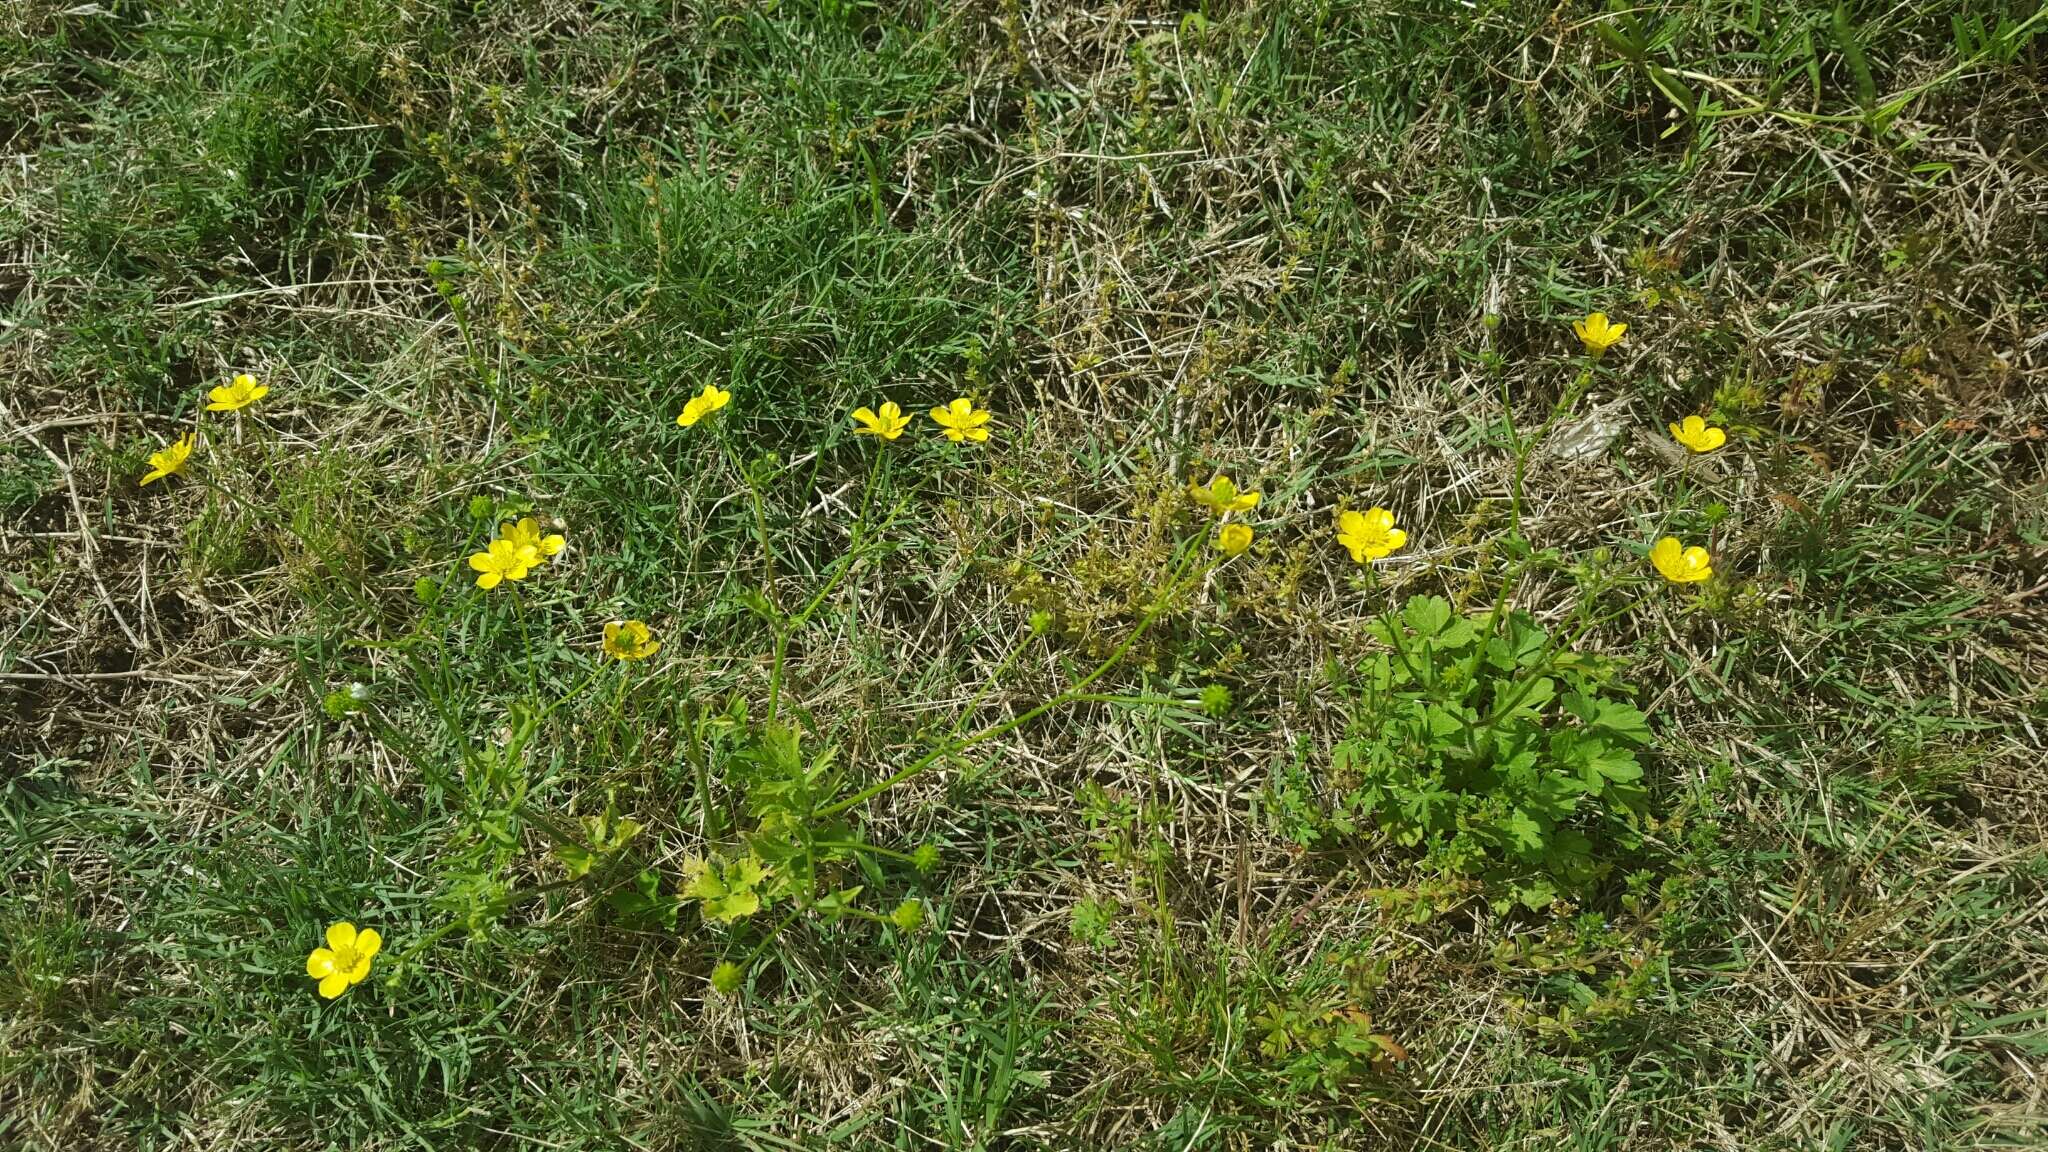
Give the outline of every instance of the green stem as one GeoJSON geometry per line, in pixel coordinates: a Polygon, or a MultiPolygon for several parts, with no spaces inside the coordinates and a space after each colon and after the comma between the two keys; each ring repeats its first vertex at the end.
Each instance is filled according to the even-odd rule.
{"type": "MultiPolygon", "coordinates": [[[[547,719],[557,708],[578,696],[593,683],[602,672],[602,664],[600,663],[587,673],[584,679],[562,696],[542,710],[538,715],[537,721],[547,719]]],[[[620,684],[623,686],[623,677],[620,684]]]]}
{"type": "Polygon", "coordinates": [[[844,841],[816,841],[811,846],[818,849],[835,849],[861,851],[902,861],[914,865],[917,861],[912,854],[868,843],[844,841]]]}
{"type": "Polygon", "coordinates": [[[721,432],[717,437],[722,451],[746,487],[753,516],[757,542],[763,554],[762,597],[774,615],[770,622],[773,636],[769,702],[767,720],[772,723],[777,717],[790,624],[782,617],[776,586],[776,564],[765,516],[765,507],[761,491],[751,471],[740,461],[736,452],[721,432]]]}
{"type": "MultiPolygon", "coordinates": [[[[391,960],[391,970],[386,984],[394,984],[401,976],[405,965],[421,952],[464,926],[466,922],[460,918],[451,918],[424,936],[418,938],[391,960]]],[[[555,891],[583,883],[579,880],[567,880],[532,887],[506,895],[504,911],[509,911],[555,891]]]]}
{"type": "Polygon", "coordinates": [[[1026,646],[1036,634],[1027,629],[1018,639],[995,670],[987,679],[978,693],[961,712],[947,734],[948,739],[959,736],[960,730],[975,713],[987,697],[996,687],[1026,646]]]}
{"type": "Polygon", "coordinates": [[[540,696],[537,670],[524,604],[524,597],[515,583],[512,588],[512,597],[516,619],[520,630],[522,648],[529,686],[529,697],[537,704],[540,696]]]}
{"type": "Polygon", "coordinates": [[[1633,610],[1635,606],[1632,602],[1606,616],[1586,621],[1565,640],[1546,644],[1539,663],[1522,676],[1514,693],[1489,712],[1471,731],[1489,730],[1503,717],[1511,713],[1533,690],[1535,683],[1551,670],[1560,654],[1573,648],[1596,628],[1633,610]]]}
{"type": "Polygon", "coordinates": [[[702,716],[685,703],[687,735],[684,745],[684,754],[693,768],[699,793],[703,835],[708,840],[716,839],[722,833],[722,823],[714,806],[708,767],[708,760],[702,738],[702,716]]]}
{"type": "Polygon", "coordinates": [[[766,951],[769,945],[804,911],[804,907],[800,905],[791,910],[775,927],[764,935],[742,967],[750,970],[766,951]]]}

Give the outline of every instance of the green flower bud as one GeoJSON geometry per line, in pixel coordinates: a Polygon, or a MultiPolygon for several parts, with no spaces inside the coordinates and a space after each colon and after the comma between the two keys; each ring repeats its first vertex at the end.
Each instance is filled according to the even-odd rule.
{"type": "Polygon", "coordinates": [[[1219,683],[1212,683],[1202,687],[1200,695],[1200,706],[1202,711],[1212,717],[1221,717],[1229,711],[1232,705],[1232,695],[1227,686],[1219,683]]]}
{"type": "Polygon", "coordinates": [[[733,996],[740,990],[745,976],[744,970],[738,965],[730,961],[723,961],[716,966],[711,975],[711,983],[715,991],[722,995],[733,996]]]}
{"type": "Polygon", "coordinates": [[[889,920],[904,933],[914,931],[923,924],[925,917],[925,909],[920,901],[913,898],[902,901],[890,915],[889,920]]]}

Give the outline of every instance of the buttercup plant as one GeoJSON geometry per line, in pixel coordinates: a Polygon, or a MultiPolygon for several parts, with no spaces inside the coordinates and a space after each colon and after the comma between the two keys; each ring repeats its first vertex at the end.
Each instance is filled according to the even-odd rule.
{"type": "Polygon", "coordinates": [[[541,562],[541,554],[532,547],[519,544],[509,539],[500,538],[489,543],[484,550],[473,554],[468,559],[469,567],[477,573],[475,583],[478,588],[488,591],[503,582],[524,580],[534,566],[541,562]]]}
{"type": "Polygon", "coordinates": [[[648,659],[658,652],[662,645],[660,641],[652,638],[651,631],[645,623],[638,620],[608,622],[604,627],[602,647],[605,654],[621,661],[638,661],[648,659]]]}
{"type": "MultiPolygon", "coordinates": [[[[1598,626],[1637,608],[1630,598],[1603,610],[1595,605],[1608,593],[1640,582],[1608,576],[1606,549],[1574,568],[1582,593],[1567,629],[1551,630],[1510,606],[1515,590],[1533,566],[1559,567],[1561,558],[1534,550],[1521,535],[1521,487],[1528,460],[1592,378],[1590,365],[1561,399],[1535,437],[1525,439],[1513,428],[1512,398],[1503,397],[1514,461],[1507,568],[1490,612],[1468,618],[1437,597],[1413,597],[1371,625],[1380,649],[1354,669],[1337,669],[1337,684],[1355,709],[1347,737],[1331,750],[1329,786],[1336,796],[1327,807],[1310,799],[1307,782],[1290,770],[1275,791],[1271,811],[1303,843],[1375,829],[1424,851],[1426,860],[1449,876],[1477,882],[1498,909],[1517,903],[1537,911],[1581,894],[1613,872],[1615,856],[1638,848],[1647,804],[1637,752],[1652,740],[1647,718],[1626,701],[1612,662],[1579,653],[1576,646],[1598,626]]],[[[1380,558],[1407,542],[1389,511],[1340,513],[1337,537],[1359,564],[1380,558]]],[[[1696,583],[1713,574],[1707,550],[1665,536],[1649,552],[1650,565],[1669,583],[1696,583]]],[[[1699,452],[1718,448],[1726,437],[1696,418],[1670,427],[1674,437],[1699,452]]],[[[1588,349],[1596,354],[1620,339],[1622,330],[1596,314],[1580,327],[1588,349]]]]}
{"type": "MultiPolygon", "coordinates": [[[[977,729],[968,724],[1030,644],[1045,642],[1048,628],[1036,617],[952,725],[897,767],[865,782],[850,776],[825,734],[784,716],[785,656],[791,640],[877,549],[902,509],[876,492],[890,453],[879,452],[844,552],[822,572],[800,605],[782,606],[774,537],[762,512],[762,486],[776,479],[770,468],[742,465],[723,435],[717,437],[755,505],[755,536],[762,555],[759,587],[741,590],[737,598],[768,626],[769,656],[764,708],[757,712],[736,692],[722,703],[694,699],[683,706],[682,756],[695,777],[701,843],[682,846],[656,844],[638,822],[608,806],[603,818],[560,819],[532,801],[527,749],[550,725],[552,715],[598,680],[601,668],[646,659],[661,647],[643,621],[615,621],[605,626],[600,660],[568,690],[550,694],[531,654],[525,659],[527,691],[496,746],[461,745],[465,828],[444,878],[441,902],[451,919],[418,939],[391,969],[396,980],[409,957],[451,931],[487,932],[505,913],[564,884],[584,888],[626,923],[670,931],[686,909],[748,948],[726,960],[743,975],[783,927],[800,919],[858,921],[913,932],[929,920],[923,901],[899,899],[886,913],[866,906],[868,883],[845,883],[857,871],[874,877],[885,862],[925,875],[940,862],[936,844],[894,848],[868,841],[859,816],[865,804],[1056,708],[1081,701],[1131,707],[1170,707],[1169,697],[1103,695],[1092,690],[1169,607],[1250,541],[1251,526],[1227,521],[1207,549],[1205,532],[1182,539],[1150,605],[1108,657],[1033,708],[977,729]],[[514,880],[521,828],[540,833],[564,867],[565,878],[555,884],[519,885],[514,880]],[[655,862],[680,856],[684,864],[674,873],[655,862]]],[[[566,544],[532,516],[501,517],[491,501],[479,500],[472,519],[497,526],[497,534],[468,560],[480,590],[523,580],[566,544]]],[[[435,611],[466,611],[472,600],[443,599],[427,590],[429,612],[416,627],[416,661],[446,662],[446,630],[435,611]]],[[[989,415],[958,400],[933,418],[961,443],[986,440],[989,415]]],[[[860,423],[885,442],[908,425],[908,418],[887,404],[860,423]]],[[[417,754],[416,744],[367,704],[362,712],[383,738],[417,754]]],[[[523,600],[516,597],[522,649],[534,653],[523,600]]],[[[1248,509],[1258,496],[1236,493],[1225,483],[1225,502],[1248,509]]],[[[623,706],[627,678],[620,674],[611,707],[615,722],[623,706]]],[[[699,421],[730,401],[714,397],[695,415],[699,421]]],[[[438,683],[446,676],[421,667],[421,683],[438,683]]]]}
{"type": "Polygon", "coordinates": [[[1354,563],[1362,564],[1387,557],[1405,546],[1408,534],[1396,525],[1394,515],[1387,509],[1375,507],[1365,512],[1345,511],[1339,515],[1336,538],[1349,552],[1354,563]]]}
{"type": "Polygon", "coordinates": [[[533,556],[536,565],[552,558],[561,553],[566,546],[565,537],[559,534],[544,534],[538,520],[532,517],[523,517],[515,522],[505,522],[499,526],[499,539],[510,543],[516,548],[533,556]]]}

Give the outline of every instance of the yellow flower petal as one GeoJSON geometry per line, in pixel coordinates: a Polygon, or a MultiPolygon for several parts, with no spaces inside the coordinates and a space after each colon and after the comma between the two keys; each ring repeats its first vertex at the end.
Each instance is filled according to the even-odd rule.
{"type": "Polygon", "coordinates": [[[338,972],[322,978],[318,986],[318,992],[321,997],[331,1000],[340,996],[350,986],[350,982],[346,976],[338,972]]]}
{"type": "Polygon", "coordinates": [[[1408,536],[1405,530],[1394,527],[1395,519],[1391,511],[1375,507],[1363,513],[1348,511],[1339,515],[1337,539],[1350,553],[1354,562],[1359,563],[1380,559],[1405,546],[1408,536]]]}
{"type": "Polygon", "coordinates": [[[336,922],[327,929],[325,935],[327,946],[337,954],[348,952],[353,948],[357,937],[357,932],[353,924],[348,922],[336,922]]]}
{"type": "Polygon", "coordinates": [[[355,946],[359,955],[366,958],[376,955],[381,949],[381,936],[375,929],[363,929],[357,936],[355,946]]]}
{"type": "Polygon", "coordinates": [[[235,411],[254,403],[268,394],[268,387],[258,383],[255,377],[246,373],[235,375],[230,384],[213,388],[208,393],[209,402],[207,411],[235,411]]]}
{"type": "Polygon", "coordinates": [[[543,535],[543,530],[538,520],[532,517],[526,517],[514,522],[505,522],[500,525],[499,537],[523,551],[530,551],[533,555],[533,562],[538,563],[543,557],[551,557],[562,551],[566,544],[565,538],[558,534],[543,535]]]}
{"type": "Polygon", "coordinates": [[[1709,425],[1699,415],[1686,416],[1683,421],[1669,424],[1668,428],[1674,440],[1696,453],[1710,452],[1725,444],[1727,438],[1725,430],[1709,425]]]}
{"type": "Polygon", "coordinates": [[[1685,548],[1677,538],[1668,536],[1660,539],[1652,546],[1649,557],[1654,568],[1669,581],[1676,583],[1689,583],[1703,581],[1712,576],[1711,556],[1704,547],[1696,546],[1685,548]]]}
{"type": "Polygon", "coordinates": [[[1594,312],[1573,323],[1573,328],[1590,354],[1598,356],[1622,339],[1628,327],[1625,323],[1617,324],[1611,323],[1603,312],[1594,312]]]}
{"type": "Polygon", "coordinates": [[[976,409],[971,398],[961,397],[944,406],[931,409],[930,416],[939,425],[947,438],[957,443],[965,441],[984,442],[989,438],[989,430],[986,426],[992,418],[988,411],[976,409]]]}
{"type": "Polygon", "coordinates": [[[855,430],[856,435],[873,435],[888,441],[899,437],[909,421],[902,416],[900,407],[893,402],[885,402],[879,412],[864,405],[853,412],[851,416],[858,426],[855,430]]]}
{"type": "Polygon", "coordinates": [[[325,947],[314,949],[307,958],[306,971],[309,977],[321,979],[333,974],[336,968],[336,955],[325,947]]]}
{"type": "Polygon", "coordinates": [[[196,434],[188,432],[159,451],[151,454],[147,460],[152,469],[140,479],[139,484],[146,485],[155,481],[181,472],[186,465],[196,445],[196,434]]]}
{"type": "Polygon", "coordinates": [[[1261,498],[1261,493],[1254,491],[1240,491],[1229,476],[1218,474],[1206,488],[1190,482],[1189,492],[1196,501],[1208,507],[1219,516],[1235,512],[1249,511],[1257,506],[1261,498]]]}
{"type": "Polygon", "coordinates": [[[708,383],[699,394],[687,401],[682,412],[677,418],[677,425],[690,428],[708,415],[724,407],[730,402],[731,393],[708,383]]]}

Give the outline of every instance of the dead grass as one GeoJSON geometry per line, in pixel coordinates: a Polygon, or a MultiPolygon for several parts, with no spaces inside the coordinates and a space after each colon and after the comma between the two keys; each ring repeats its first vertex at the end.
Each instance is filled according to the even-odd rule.
{"type": "MultiPolygon", "coordinates": [[[[1789,76],[1777,113],[1689,122],[1590,30],[1598,11],[1404,4],[1239,6],[1198,20],[1153,4],[807,6],[679,15],[558,3],[491,11],[328,3],[282,18],[193,4],[160,15],[27,4],[0,67],[0,106],[21,115],[0,162],[0,460],[5,816],[0,1138],[30,1147],[516,1146],[1811,1148],[2025,1147],[2043,1128],[2042,739],[2048,571],[2040,48],[1960,64],[1947,19],[1981,4],[1855,11],[1884,93],[1925,91],[1878,135],[1851,119],[1854,79],[1822,19],[1815,97],[1776,33],[1809,18],[1788,5],[1759,37],[1722,5],[1661,6],[1671,65],[1732,103],[1789,76]],[[1085,704],[1042,718],[863,808],[875,844],[947,846],[928,888],[943,929],[909,939],[799,922],[778,937],[745,997],[716,997],[704,979],[743,931],[625,929],[582,893],[536,902],[431,952],[424,979],[318,1006],[296,972],[317,923],[373,913],[395,942],[442,926],[461,824],[436,773],[496,733],[531,677],[564,692],[604,619],[644,617],[667,642],[659,670],[618,699],[569,707],[534,755],[549,812],[633,811],[666,869],[707,846],[683,760],[687,705],[767,693],[763,634],[735,598],[765,570],[732,465],[668,424],[704,379],[740,384],[732,435],[779,458],[767,498],[785,604],[813,594],[872,481],[839,413],[887,394],[913,409],[968,390],[997,410],[1003,434],[981,455],[901,454],[891,537],[791,647],[790,705],[862,782],[906,762],[981,692],[1033,607],[1058,618],[972,719],[1017,717],[1111,649],[1143,613],[1190,514],[1182,485],[1220,469],[1263,490],[1256,547],[1167,614],[1113,684],[1190,701],[1178,712],[1085,704]],[[1349,707],[1325,670],[1373,651],[1365,623],[1410,594],[1490,605],[1517,532],[1559,561],[1534,569],[1514,600],[1547,623],[1572,611],[1575,564],[1604,548],[1627,570],[1667,530],[1711,542],[1720,579],[1700,595],[1651,588],[1584,647],[1623,660],[1658,733],[1649,846],[1584,906],[1507,916],[1372,834],[1305,849],[1283,834],[1276,792],[1297,774],[1317,788],[1349,707]],[[502,612],[452,622],[459,659],[425,671],[401,645],[470,536],[472,496],[529,500],[573,541],[525,600],[537,646],[502,612]],[[1333,1092],[1261,1043],[1290,1004],[1369,1014],[1409,1055],[1333,1092]],[[213,433],[197,476],[139,490],[132,479],[222,373],[245,368],[273,384],[270,403],[213,433]],[[1367,580],[1327,538],[1337,509],[1394,508],[1413,542],[1367,580]],[[1597,307],[1632,325],[1583,390],[1569,319],[1597,307]],[[1660,430],[1699,411],[1736,433],[1725,454],[1688,461],[1660,430]],[[410,744],[322,710],[323,696],[359,680],[410,744]],[[1512,447],[1556,419],[1517,491],[1512,447]],[[1231,688],[1226,717],[1192,710],[1205,683],[1231,688]],[[1083,899],[1114,911],[1099,935],[1076,930],[1083,899]]],[[[517,886],[560,878],[530,829],[507,873],[517,886]]]]}

